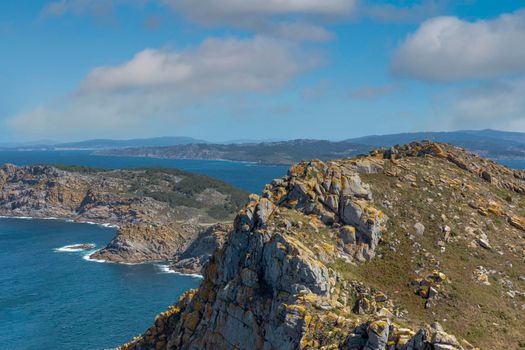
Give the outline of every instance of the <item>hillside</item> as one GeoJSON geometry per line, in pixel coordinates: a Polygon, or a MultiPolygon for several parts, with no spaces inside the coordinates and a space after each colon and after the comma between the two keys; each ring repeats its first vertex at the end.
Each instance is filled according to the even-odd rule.
{"type": "MultiPolygon", "coordinates": [[[[210,225],[232,219],[237,211],[247,202],[248,194],[220,181],[208,177],[174,169],[160,169],[110,170],[70,166],[30,166],[18,167],[7,164],[0,168],[0,215],[13,217],[56,218],[116,225],[118,229],[117,234],[107,247],[95,253],[93,258],[122,262],[139,262],[163,260],[170,260],[178,253],[182,252],[199,235],[205,233],[210,225]]],[[[200,272],[200,265],[195,265],[196,272],[200,272]]]]}
{"type": "Polygon", "coordinates": [[[371,350],[398,349],[408,350],[523,349],[525,344],[525,171],[514,171],[450,145],[427,142],[420,142],[385,150],[376,150],[364,157],[326,162],[316,161],[303,162],[290,168],[288,175],[269,184],[261,196],[252,195],[250,201],[234,220],[234,227],[205,269],[205,278],[199,288],[188,292],[174,305],[155,319],[155,324],[121,349],[362,349],[371,350]]]}
{"type": "Polygon", "coordinates": [[[389,147],[399,144],[405,144],[419,140],[426,140],[449,143],[469,150],[479,155],[494,159],[525,159],[525,134],[521,133],[490,130],[467,130],[465,131],[443,132],[424,132],[368,136],[337,142],[321,140],[298,140],[274,142],[235,144],[197,144],[179,145],[167,147],[144,147],[120,149],[106,149],[95,153],[101,155],[130,156],[175,159],[223,159],[235,161],[245,161],[268,164],[291,164],[310,159],[330,160],[350,157],[369,152],[372,148],[383,147],[389,147]]]}

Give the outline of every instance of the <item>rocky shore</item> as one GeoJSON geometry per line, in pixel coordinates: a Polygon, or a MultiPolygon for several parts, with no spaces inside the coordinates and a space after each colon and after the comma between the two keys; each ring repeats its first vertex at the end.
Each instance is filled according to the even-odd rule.
{"type": "MultiPolygon", "coordinates": [[[[118,262],[135,263],[155,261],[171,261],[175,254],[183,252],[197,236],[216,223],[231,219],[247,199],[247,194],[220,181],[203,176],[172,169],[117,170],[111,171],[78,167],[26,166],[22,167],[6,164],[0,168],[0,216],[42,218],[52,218],[112,225],[118,227],[116,237],[104,248],[93,254],[91,258],[118,262]]],[[[200,273],[200,265],[195,265],[193,272],[189,266],[183,267],[185,272],[200,273]]],[[[202,255],[197,255],[196,259],[202,259],[202,255]]]]}
{"type": "Polygon", "coordinates": [[[512,170],[449,145],[429,142],[418,142],[408,145],[372,151],[369,156],[328,162],[314,161],[300,163],[290,168],[288,175],[267,185],[261,196],[252,195],[249,202],[238,214],[223,243],[213,244],[216,248],[204,271],[204,280],[198,289],[189,291],[180,298],[179,302],[157,316],[153,325],[120,349],[337,349],[360,350],[439,350],[518,349],[525,344],[525,210],[525,172],[512,170]]]}

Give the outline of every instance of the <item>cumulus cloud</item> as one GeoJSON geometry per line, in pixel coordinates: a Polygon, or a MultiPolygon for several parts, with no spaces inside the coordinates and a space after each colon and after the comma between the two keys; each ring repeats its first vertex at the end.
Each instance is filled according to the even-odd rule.
{"type": "Polygon", "coordinates": [[[281,86],[305,68],[315,66],[318,61],[314,58],[309,60],[308,55],[302,56],[299,48],[281,41],[260,37],[248,40],[230,39],[207,39],[195,50],[178,51],[147,49],[142,51],[129,61],[114,67],[100,67],[93,70],[86,78],[81,87],[82,91],[118,90],[123,91],[131,89],[172,88],[187,92],[196,92],[261,91],[270,90],[281,86]]]}
{"type": "Polygon", "coordinates": [[[393,59],[392,70],[397,75],[430,81],[452,81],[471,78],[485,78],[525,72],[525,10],[509,14],[504,14],[492,20],[481,20],[473,22],[464,21],[455,17],[438,17],[426,21],[418,28],[416,32],[408,36],[398,49],[393,59]]]}
{"type": "Polygon", "coordinates": [[[161,1],[177,10],[187,14],[190,18],[203,24],[227,24],[237,21],[242,21],[262,16],[286,16],[291,15],[336,16],[347,14],[353,11],[357,2],[356,0],[202,0],[197,3],[193,0],[161,0],[161,1]]]}
{"type": "Polygon", "coordinates": [[[474,88],[465,89],[455,93],[453,97],[449,98],[447,102],[451,104],[451,110],[446,112],[452,116],[451,125],[454,128],[470,128],[474,126],[477,128],[492,128],[512,130],[523,130],[525,127],[525,79],[511,79],[484,83],[474,88]]]}
{"type": "Polygon", "coordinates": [[[203,0],[199,1],[187,0],[57,0],[49,3],[42,9],[41,18],[57,17],[69,14],[76,15],[89,15],[99,17],[104,17],[112,13],[115,7],[122,5],[141,5],[152,3],[167,7],[183,15],[191,21],[209,27],[222,26],[246,30],[267,36],[273,36],[298,41],[328,41],[334,36],[323,25],[327,18],[347,16],[353,12],[357,0],[223,0],[203,0]],[[322,16],[325,20],[320,20],[322,16]]]}
{"type": "Polygon", "coordinates": [[[168,6],[177,12],[182,14],[191,21],[209,27],[230,27],[247,30],[268,35],[273,35],[294,40],[305,41],[325,41],[332,39],[332,34],[323,26],[327,20],[336,17],[347,16],[353,14],[358,0],[226,0],[202,0],[198,2],[191,0],[160,0],[160,2],[168,6]]]}
{"type": "Polygon", "coordinates": [[[238,29],[266,36],[272,36],[297,41],[310,41],[319,42],[331,40],[334,35],[328,28],[331,24],[348,22],[361,18],[370,18],[380,21],[401,23],[419,21],[442,12],[445,7],[446,0],[423,0],[407,6],[399,6],[375,1],[359,0],[201,0],[197,1],[193,0],[55,0],[47,5],[42,12],[43,17],[54,17],[68,14],[101,16],[112,12],[115,7],[121,5],[143,5],[147,3],[152,3],[172,9],[176,14],[180,14],[190,21],[206,27],[220,27],[238,29]]]}
{"type": "Polygon", "coordinates": [[[185,121],[182,111],[195,105],[204,105],[215,98],[232,94],[273,93],[302,72],[315,67],[319,62],[294,45],[274,39],[257,37],[250,39],[208,39],[196,48],[176,51],[168,49],[146,49],[136,54],[132,59],[117,66],[97,67],[90,72],[74,93],[55,102],[12,117],[8,122],[9,126],[20,134],[42,137],[60,137],[60,133],[79,133],[83,137],[108,134],[119,130],[123,134],[130,132],[152,133],[165,131],[168,125],[175,126],[185,121]]]}

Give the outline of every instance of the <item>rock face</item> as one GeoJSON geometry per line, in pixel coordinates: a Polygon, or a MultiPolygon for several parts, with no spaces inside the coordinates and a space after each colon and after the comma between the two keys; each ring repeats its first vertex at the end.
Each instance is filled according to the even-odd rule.
{"type": "Polygon", "coordinates": [[[222,248],[227,235],[231,229],[231,225],[221,224],[216,224],[201,232],[186,249],[176,253],[171,259],[172,263],[169,268],[178,272],[189,274],[202,274],[204,266],[209,260],[216,249],[222,248]]]}
{"type": "Polygon", "coordinates": [[[268,185],[261,196],[252,195],[248,204],[239,213],[223,245],[219,245],[204,270],[204,279],[198,290],[192,290],[183,295],[177,304],[157,317],[154,325],[121,349],[267,349],[442,350],[516,348],[523,339],[524,316],[516,297],[525,287],[515,272],[524,270],[525,246],[520,209],[510,204],[522,201],[524,173],[512,171],[448,145],[422,142],[385,150],[374,151],[367,157],[329,162],[311,161],[292,166],[287,176],[268,185]],[[487,278],[495,283],[482,286],[473,276],[473,271],[482,261],[496,268],[487,278]],[[480,248],[475,237],[482,228],[493,249],[480,248]],[[482,171],[491,172],[490,182],[482,175],[482,171]]]}
{"type": "Polygon", "coordinates": [[[178,252],[192,242],[198,234],[212,224],[233,218],[237,211],[247,199],[247,194],[217,180],[173,169],[124,170],[108,171],[95,169],[74,167],[62,169],[49,166],[32,166],[18,167],[7,164],[0,168],[0,215],[16,217],[55,218],[115,225],[119,227],[116,236],[107,247],[93,254],[92,258],[123,262],[139,262],[169,260],[178,252]]]}
{"type": "Polygon", "coordinates": [[[91,255],[91,259],[106,260],[117,262],[138,263],[148,261],[166,261],[171,260],[176,252],[192,242],[196,236],[196,232],[207,229],[195,224],[177,225],[177,228],[167,226],[159,224],[151,224],[139,223],[137,224],[127,224],[120,227],[115,238],[112,239],[107,246],[91,255]]]}

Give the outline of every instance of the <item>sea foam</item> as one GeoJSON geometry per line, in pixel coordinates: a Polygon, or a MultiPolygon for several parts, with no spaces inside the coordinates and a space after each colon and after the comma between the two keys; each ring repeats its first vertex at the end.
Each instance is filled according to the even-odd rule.
{"type": "MultiPolygon", "coordinates": [[[[75,252],[84,251],[87,249],[83,248],[75,248],[73,247],[78,246],[86,243],[80,243],[78,244],[67,245],[59,248],[55,248],[54,251],[59,252],[75,252]]],[[[91,244],[95,245],[94,243],[89,243],[87,244],[91,244]]],[[[90,249],[92,249],[91,247],[90,249]]]]}
{"type": "Polygon", "coordinates": [[[175,271],[170,269],[168,265],[160,264],[155,264],[156,267],[160,270],[159,273],[178,274],[176,275],[188,276],[196,278],[203,279],[203,276],[198,274],[188,274],[175,271]]]}

